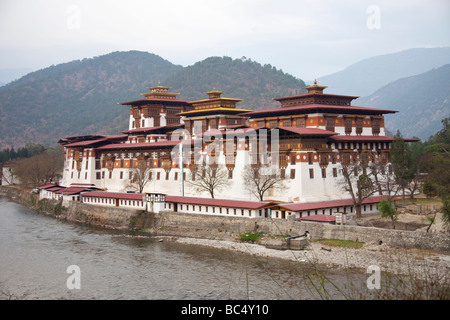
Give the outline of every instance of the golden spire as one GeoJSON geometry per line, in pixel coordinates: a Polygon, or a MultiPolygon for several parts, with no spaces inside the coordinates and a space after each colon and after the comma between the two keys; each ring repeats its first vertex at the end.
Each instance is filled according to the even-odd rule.
{"type": "Polygon", "coordinates": [[[320,86],[317,84],[317,80],[315,78],[314,83],[314,85],[306,87],[304,88],[308,90],[308,93],[317,93],[322,94],[324,89],[328,87],[326,86],[320,86]]]}

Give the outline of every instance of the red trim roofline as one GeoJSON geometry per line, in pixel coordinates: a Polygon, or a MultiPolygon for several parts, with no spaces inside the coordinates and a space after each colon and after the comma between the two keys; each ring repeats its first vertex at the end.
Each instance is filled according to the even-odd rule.
{"type": "Polygon", "coordinates": [[[131,193],[116,193],[112,192],[96,191],[89,191],[91,192],[86,192],[81,194],[81,196],[85,197],[106,198],[116,199],[133,200],[143,201],[144,197],[144,195],[143,194],[131,193]]]}
{"type": "Polygon", "coordinates": [[[272,206],[276,203],[270,202],[258,202],[235,200],[218,199],[206,198],[188,197],[178,196],[166,196],[166,202],[185,204],[200,205],[222,207],[238,208],[251,209],[259,209],[272,206]]]}
{"type": "MultiPolygon", "coordinates": [[[[280,208],[286,209],[288,211],[298,212],[302,211],[315,210],[319,209],[340,207],[349,206],[353,206],[353,202],[352,199],[344,199],[342,200],[337,200],[316,202],[300,203],[296,203],[290,204],[280,205],[280,208]]],[[[382,200],[387,198],[387,196],[372,196],[374,197],[369,197],[363,200],[361,204],[371,204],[378,203],[382,200]]],[[[400,199],[394,198],[394,201],[400,199]]]]}
{"type": "Polygon", "coordinates": [[[354,96],[342,95],[334,94],[316,93],[306,93],[298,95],[290,96],[283,97],[277,98],[272,99],[276,101],[281,101],[295,99],[304,97],[315,96],[337,97],[340,97],[352,99],[352,100],[355,99],[359,98],[359,96],[354,96]]]}

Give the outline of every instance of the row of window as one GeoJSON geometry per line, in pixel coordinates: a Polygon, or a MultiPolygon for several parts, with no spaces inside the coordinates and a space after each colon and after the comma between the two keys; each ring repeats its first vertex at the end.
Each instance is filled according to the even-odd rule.
{"type": "MultiPolygon", "coordinates": [[[[248,209],[224,208],[220,207],[208,206],[197,205],[181,204],[177,204],[165,203],[165,208],[170,210],[183,211],[187,212],[191,211],[193,212],[216,213],[230,215],[230,214],[235,215],[239,214],[243,217],[246,213],[248,217],[252,217],[252,210],[248,209]],[[177,206],[175,209],[175,205],[177,206]]],[[[261,217],[263,215],[263,211],[264,210],[260,209],[256,212],[256,216],[261,217]]]]}
{"type": "MultiPolygon", "coordinates": [[[[106,171],[96,172],[96,180],[105,179],[105,175],[106,171]]],[[[286,179],[286,169],[280,169],[280,174],[282,179],[286,179]]],[[[290,169],[290,173],[289,178],[291,179],[295,179],[295,169],[290,169]]],[[[321,168],[322,178],[327,178],[326,168],[321,168]]],[[[314,170],[312,167],[309,172],[310,179],[314,179],[315,175],[314,174],[314,170]]],[[[233,170],[228,170],[228,179],[233,179],[233,170]]],[[[161,172],[156,172],[155,175],[156,180],[161,180],[161,172]]],[[[173,180],[179,180],[179,172],[174,172],[173,180]]],[[[119,175],[119,179],[124,179],[125,177],[124,171],[120,171],[119,175]]],[[[337,177],[337,168],[333,168],[332,173],[333,177],[337,177]]],[[[132,180],[133,178],[133,172],[129,171],[127,179],[132,180]]],[[[170,172],[165,172],[165,180],[170,180],[170,172]]],[[[147,174],[149,174],[149,180],[153,180],[153,172],[151,171],[147,174]]],[[[108,179],[112,179],[112,171],[108,171],[108,179]]],[[[183,180],[186,180],[186,172],[183,172],[183,180]]],[[[81,172],[78,172],[78,179],[82,178],[81,177],[81,172]]],[[[84,179],[87,180],[88,174],[86,171],[84,179]]],[[[71,173],[71,179],[75,178],[74,177],[74,172],[71,173]]],[[[191,178],[196,179],[192,175],[191,178]]],[[[355,175],[358,173],[356,171],[355,175]]]]}
{"type": "MultiPolygon", "coordinates": [[[[85,203],[90,203],[107,204],[116,205],[116,200],[118,199],[104,198],[85,197],[83,198],[85,203]]],[[[145,205],[146,204],[142,201],[134,200],[124,200],[120,199],[119,201],[119,205],[124,206],[132,206],[137,207],[135,206],[144,207],[145,205]]]]}

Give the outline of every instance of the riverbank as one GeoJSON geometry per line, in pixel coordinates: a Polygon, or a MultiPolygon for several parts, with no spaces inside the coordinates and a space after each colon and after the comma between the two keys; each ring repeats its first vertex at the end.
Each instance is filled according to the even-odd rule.
{"type": "MultiPolygon", "coordinates": [[[[164,241],[173,241],[189,245],[204,246],[248,254],[258,257],[283,259],[305,264],[344,269],[355,269],[365,272],[369,266],[378,266],[382,272],[435,282],[448,287],[450,266],[450,254],[448,250],[448,237],[438,237],[438,241],[447,241],[443,247],[448,251],[438,251],[418,249],[411,245],[404,247],[397,245],[399,240],[393,242],[390,238],[399,235],[402,240],[406,235],[411,236],[411,231],[399,231],[391,230],[387,232],[375,228],[351,226],[331,226],[313,222],[303,223],[265,219],[227,218],[177,214],[166,212],[159,215],[123,209],[113,213],[103,208],[99,209],[90,205],[75,203],[69,208],[62,211],[55,210],[57,203],[44,207],[36,200],[37,198],[28,192],[8,191],[5,195],[11,197],[15,195],[13,200],[31,208],[60,219],[78,222],[113,229],[118,229],[127,231],[134,230],[133,235],[155,237],[164,241]],[[283,235],[289,232],[291,236],[302,234],[306,228],[312,235],[306,250],[279,250],[266,247],[264,244],[271,240],[283,242],[283,235]],[[353,248],[325,245],[317,240],[323,238],[352,238],[356,240],[354,235],[358,236],[359,242],[363,242],[361,247],[353,248]],[[241,241],[238,235],[251,230],[260,232],[262,237],[254,243],[241,241]]],[[[419,231],[418,235],[425,237],[427,233],[419,231]]]]}

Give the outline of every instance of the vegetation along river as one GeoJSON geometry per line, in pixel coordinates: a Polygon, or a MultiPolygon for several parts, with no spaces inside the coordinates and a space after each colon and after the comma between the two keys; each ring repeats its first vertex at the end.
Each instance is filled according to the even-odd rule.
{"type": "Polygon", "coordinates": [[[300,263],[271,259],[217,249],[183,244],[167,241],[160,242],[158,238],[147,237],[63,221],[38,213],[12,201],[6,197],[0,196],[0,299],[162,299],[175,300],[190,299],[194,300],[207,299],[314,299],[329,298],[334,299],[375,297],[374,293],[367,288],[367,274],[346,271],[317,268],[300,263]]]}

